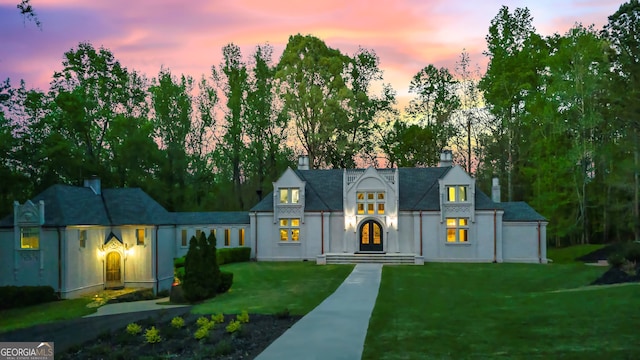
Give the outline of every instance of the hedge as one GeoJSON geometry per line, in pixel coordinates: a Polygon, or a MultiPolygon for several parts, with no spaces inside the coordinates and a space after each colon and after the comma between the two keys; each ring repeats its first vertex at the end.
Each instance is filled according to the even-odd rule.
{"type": "Polygon", "coordinates": [[[0,288],[0,310],[13,308],[24,307],[49,302],[58,300],[58,297],[51,286],[4,286],[0,288]]]}
{"type": "Polygon", "coordinates": [[[226,248],[218,249],[217,254],[217,261],[218,265],[240,262],[246,262],[250,261],[251,247],[238,247],[236,248],[226,248]]]}

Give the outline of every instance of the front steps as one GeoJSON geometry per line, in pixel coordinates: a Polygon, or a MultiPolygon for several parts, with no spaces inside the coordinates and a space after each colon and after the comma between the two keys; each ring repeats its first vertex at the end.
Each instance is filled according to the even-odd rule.
{"type": "Polygon", "coordinates": [[[346,264],[369,263],[377,263],[391,265],[424,265],[424,258],[413,254],[389,253],[329,253],[327,254],[318,256],[317,260],[317,264],[346,264]]]}

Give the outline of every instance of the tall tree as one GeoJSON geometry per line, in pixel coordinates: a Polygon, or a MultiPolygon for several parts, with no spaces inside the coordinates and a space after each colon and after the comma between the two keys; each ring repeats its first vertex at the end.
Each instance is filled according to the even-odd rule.
{"type": "Polygon", "coordinates": [[[99,175],[107,185],[113,181],[108,161],[113,157],[108,144],[111,126],[117,114],[121,114],[124,106],[129,100],[129,94],[122,90],[128,87],[129,77],[126,68],[122,67],[109,50],[102,48],[96,50],[90,43],[80,43],[77,48],[65,53],[62,71],[54,73],[51,89],[57,105],[61,111],[56,129],[62,135],[73,143],[69,156],[71,160],[80,164],[79,168],[67,167],[65,175],[71,180],[78,181],[92,175],[99,175]]]}
{"type": "Polygon", "coordinates": [[[344,124],[348,123],[349,116],[348,103],[353,97],[352,91],[345,85],[344,70],[351,60],[338,50],[330,48],[321,40],[310,35],[304,36],[299,34],[290,37],[277,67],[276,78],[279,82],[278,89],[284,105],[283,111],[291,118],[294,125],[298,140],[309,158],[311,168],[327,167],[331,165],[330,155],[339,144],[336,143],[336,132],[341,131],[344,124]]]}
{"type": "MultiPolygon", "coordinates": [[[[286,145],[287,118],[279,113],[275,99],[274,79],[275,73],[275,67],[272,63],[272,54],[273,50],[270,45],[261,45],[256,47],[252,57],[252,68],[248,84],[248,89],[246,101],[246,124],[245,129],[248,140],[247,148],[248,156],[245,161],[249,181],[256,190],[255,194],[259,201],[264,189],[268,189],[290,162],[288,160],[291,156],[291,151],[286,145]]],[[[250,203],[255,203],[254,192],[246,191],[250,203]]]]}
{"type": "Polygon", "coordinates": [[[490,57],[487,70],[480,83],[480,87],[483,91],[491,112],[498,123],[494,128],[497,132],[493,135],[495,148],[489,155],[485,162],[495,168],[487,171],[507,178],[507,197],[510,202],[522,196],[516,194],[514,189],[515,177],[519,174],[520,158],[520,147],[523,143],[523,135],[520,124],[525,111],[525,99],[533,91],[537,89],[537,75],[541,67],[540,55],[537,50],[542,46],[542,39],[535,33],[530,12],[527,8],[516,8],[512,14],[507,7],[503,6],[491,22],[489,33],[486,37],[488,50],[484,54],[490,57]]]}
{"type": "Polygon", "coordinates": [[[381,84],[382,78],[382,71],[379,67],[379,58],[374,51],[369,49],[360,48],[348,63],[345,77],[346,83],[353,95],[349,102],[348,117],[346,121],[336,133],[336,143],[330,154],[330,162],[334,167],[345,168],[351,168],[361,164],[376,165],[377,150],[376,135],[382,130],[378,119],[384,114],[393,113],[392,106],[395,102],[395,93],[389,84],[381,84]],[[380,94],[373,94],[372,87],[379,84],[383,87],[380,94]]]}
{"type": "Polygon", "coordinates": [[[428,155],[430,159],[429,164],[436,163],[440,153],[447,146],[455,131],[452,121],[452,116],[460,106],[460,101],[456,92],[457,82],[449,71],[445,68],[439,69],[432,65],[428,65],[419,71],[413,78],[408,92],[416,94],[416,98],[412,100],[406,110],[409,115],[424,129],[428,129],[432,143],[431,147],[434,151],[428,155]]]}
{"type": "Polygon", "coordinates": [[[220,74],[214,69],[214,78],[218,79],[219,85],[222,89],[226,101],[224,129],[224,134],[216,149],[216,164],[223,174],[228,174],[233,184],[233,194],[235,194],[235,204],[227,204],[233,208],[244,209],[242,185],[244,181],[244,171],[242,167],[246,157],[245,113],[246,103],[246,95],[248,88],[247,80],[248,76],[246,65],[243,60],[239,46],[231,43],[223,47],[223,61],[220,67],[220,74]]]}
{"type": "Polygon", "coordinates": [[[158,170],[158,175],[163,185],[162,192],[163,196],[162,203],[171,211],[176,211],[188,206],[185,202],[185,195],[183,191],[186,187],[189,170],[189,157],[187,153],[187,139],[192,130],[191,116],[192,112],[192,99],[191,94],[193,83],[192,78],[182,75],[179,80],[173,77],[169,69],[162,68],[159,73],[158,78],[153,80],[150,89],[153,111],[153,120],[156,138],[164,154],[158,170]]]}
{"type": "Polygon", "coordinates": [[[604,30],[606,38],[610,41],[613,51],[612,56],[615,84],[613,100],[617,99],[614,104],[618,110],[619,127],[621,136],[620,143],[623,147],[630,149],[627,158],[634,159],[624,165],[621,170],[627,172],[628,176],[622,176],[628,185],[630,182],[633,186],[625,186],[623,192],[630,194],[632,207],[631,211],[632,217],[631,221],[633,233],[636,241],[640,241],[640,143],[640,85],[640,2],[636,0],[631,0],[621,5],[614,14],[610,16],[604,30]]]}
{"type": "Polygon", "coordinates": [[[486,109],[483,95],[479,88],[479,81],[481,77],[480,71],[478,66],[472,67],[469,53],[464,49],[456,63],[455,74],[457,81],[457,92],[460,105],[454,116],[456,121],[455,125],[456,127],[455,135],[453,139],[459,164],[464,167],[469,174],[474,174],[476,170],[480,165],[480,161],[478,141],[478,136],[484,130],[482,125],[488,121],[490,115],[486,109]]]}

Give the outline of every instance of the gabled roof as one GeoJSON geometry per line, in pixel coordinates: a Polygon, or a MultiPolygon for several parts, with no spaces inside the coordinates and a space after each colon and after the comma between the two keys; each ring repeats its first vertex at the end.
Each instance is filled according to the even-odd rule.
{"type": "MultiPolygon", "coordinates": [[[[432,211],[440,211],[439,190],[439,184],[438,180],[445,176],[452,167],[434,167],[430,168],[399,168],[399,211],[417,211],[421,210],[432,211]]],[[[305,195],[305,211],[343,211],[343,182],[344,170],[338,169],[330,170],[294,170],[300,179],[306,182],[305,195]]],[[[475,199],[477,209],[500,209],[499,205],[494,203],[486,194],[476,188],[475,199]]],[[[273,211],[273,191],[250,210],[263,213],[273,211]]]]}
{"type": "Polygon", "coordinates": [[[525,202],[505,202],[500,204],[504,210],[503,221],[506,222],[531,221],[549,221],[537,212],[530,206],[525,202]]]}
{"type": "MultiPolygon", "coordinates": [[[[173,223],[173,216],[147,194],[139,188],[103,189],[101,195],[96,195],[91,188],[65,185],[53,185],[32,199],[32,202],[37,203],[42,199],[45,203],[45,220],[43,226],[96,225],[108,226],[113,225],[157,225],[173,223]]],[[[13,213],[0,221],[0,227],[13,227],[13,213]]]]}
{"type": "Polygon", "coordinates": [[[212,224],[250,224],[249,213],[247,212],[236,211],[238,212],[183,212],[173,213],[176,225],[189,225],[212,224]]]}
{"type": "MultiPolygon", "coordinates": [[[[319,170],[293,170],[301,180],[306,182],[305,193],[305,211],[341,211],[343,207],[343,176],[344,170],[340,169],[319,170]]],[[[273,211],[273,190],[251,209],[251,211],[264,212],[273,211]]]]}

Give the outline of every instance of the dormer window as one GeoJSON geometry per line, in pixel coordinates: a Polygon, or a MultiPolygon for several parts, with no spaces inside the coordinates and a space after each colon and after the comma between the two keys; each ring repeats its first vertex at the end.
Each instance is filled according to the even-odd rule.
{"type": "Polygon", "coordinates": [[[447,200],[449,202],[469,202],[468,195],[468,185],[457,185],[455,186],[446,186],[447,200]]]}
{"type": "Polygon", "coordinates": [[[280,204],[298,204],[300,199],[300,189],[298,188],[280,188],[279,191],[279,200],[280,204]]]}

